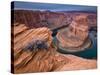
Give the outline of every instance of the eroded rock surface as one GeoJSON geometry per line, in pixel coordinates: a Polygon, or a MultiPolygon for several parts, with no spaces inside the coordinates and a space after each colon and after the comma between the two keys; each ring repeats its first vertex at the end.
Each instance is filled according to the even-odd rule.
{"type": "Polygon", "coordinates": [[[85,41],[86,42],[88,43],[89,41],[90,44],[87,44],[88,46],[85,47],[87,47],[92,43],[90,43],[90,39],[88,42],[86,40],[88,39],[88,32],[89,34],[88,27],[88,23],[87,16],[85,15],[79,15],[81,16],[76,16],[72,22],[69,26],[68,28],[63,29],[58,32],[57,37],[57,38],[60,43],[61,47],[67,48],[71,48],[75,49],[81,46],[84,46],[85,41]]]}
{"type": "Polygon", "coordinates": [[[57,49],[53,43],[52,42],[52,35],[51,37],[52,32],[47,28],[45,27],[39,28],[35,28],[31,29],[27,27],[25,26],[27,25],[21,24],[14,24],[14,28],[15,28],[13,32],[12,30],[12,33],[14,40],[12,40],[12,44],[14,44],[14,49],[12,46],[12,56],[15,58],[11,60],[13,61],[12,62],[14,69],[14,73],[21,73],[38,72],[47,72],[54,71],[73,70],[88,69],[92,69],[96,68],[96,60],[90,60],[82,58],[72,55],[65,55],[61,54],[56,51],[57,49]],[[40,41],[44,41],[45,44],[43,46],[43,42],[40,41]],[[43,47],[40,47],[41,45],[42,42],[43,47]],[[38,44],[37,41],[37,40],[39,40],[38,44]],[[44,47],[45,45],[46,47],[46,48],[44,47]]]}
{"type": "Polygon", "coordinates": [[[36,27],[34,28],[41,27],[45,27],[43,26],[47,27],[52,28],[50,29],[57,27],[69,24],[70,23],[71,23],[75,16],[84,15],[88,16],[88,17],[87,20],[88,18],[89,27],[95,27],[97,24],[97,17],[96,13],[91,13],[93,12],[89,13],[91,12],[79,12],[69,11],[71,12],[66,11],[60,12],[61,11],[57,12],[45,11],[39,11],[25,10],[14,10],[14,22],[17,22],[22,24],[22,23],[32,28],[36,27]]]}

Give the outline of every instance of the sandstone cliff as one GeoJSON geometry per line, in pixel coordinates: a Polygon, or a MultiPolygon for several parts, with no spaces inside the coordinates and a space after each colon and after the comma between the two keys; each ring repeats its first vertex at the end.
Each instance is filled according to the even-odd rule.
{"type": "Polygon", "coordinates": [[[73,70],[88,69],[92,69],[96,68],[96,60],[92,60],[86,59],[72,55],[65,55],[61,54],[56,51],[57,50],[57,46],[56,48],[52,41],[52,35],[51,37],[52,32],[48,28],[44,27],[38,28],[31,28],[31,29],[24,24],[16,23],[17,24],[12,24],[12,29],[13,27],[14,31],[12,31],[12,38],[15,38],[12,40],[12,44],[14,45],[12,48],[12,57],[15,57],[13,58],[15,59],[12,58],[12,62],[11,62],[13,66],[14,70],[14,73],[21,73],[38,72],[45,72],[56,71],[73,70]]]}
{"type": "Polygon", "coordinates": [[[13,13],[14,11],[14,20],[15,24],[16,22],[27,25],[27,26],[32,27],[44,27],[44,26],[52,28],[55,27],[53,26],[57,27],[68,24],[69,23],[71,23],[75,16],[84,15],[88,16],[88,23],[90,24],[87,24],[91,27],[92,26],[96,26],[97,22],[97,17],[96,13],[81,12],[77,12],[71,11],[73,12],[66,12],[68,11],[64,12],[58,12],[44,11],[39,11],[25,10],[13,10],[15,11],[12,10],[13,13]]]}

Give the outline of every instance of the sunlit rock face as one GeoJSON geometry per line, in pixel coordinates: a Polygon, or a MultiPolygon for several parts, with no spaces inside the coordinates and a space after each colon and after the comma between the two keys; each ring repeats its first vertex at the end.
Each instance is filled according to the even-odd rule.
{"type": "Polygon", "coordinates": [[[12,41],[12,45],[15,45],[12,48],[12,52],[11,50],[12,54],[13,58],[12,57],[12,62],[14,69],[14,73],[22,73],[37,72],[43,72],[50,71],[52,69],[54,61],[53,59],[55,52],[56,48],[53,46],[52,45],[52,35],[51,37],[52,32],[50,31],[51,30],[45,27],[39,28],[35,28],[31,29],[24,24],[20,24],[16,23],[17,24],[12,25],[14,29],[14,31],[12,31],[12,36],[13,40],[12,41]]]}
{"type": "Polygon", "coordinates": [[[68,33],[69,37],[75,37],[82,41],[86,40],[86,39],[88,36],[88,26],[87,17],[83,15],[81,16],[76,16],[75,20],[73,21],[72,22],[70,26],[69,25],[69,29],[68,33]]]}
{"type": "MultiPolygon", "coordinates": [[[[56,44],[55,46],[53,42],[52,32],[51,29],[54,28],[65,25],[69,23],[71,23],[68,28],[65,28],[58,32],[57,37],[58,41],[60,42],[60,46],[67,48],[71,51],[70,49],[73,49],[77,51],[79,50],[79,51],[83,48],[84,50],[84,46],[87,47],[91,44],[88,43],[87,45],[88,40],[88,30],[87,17],[88,13],[84,15],[80,13],[77,16],[75,13],[59,12],[61,13],[56,12],[44,11],[45,12],[37,11],[24,11],[26,10],[20,11],[19,10],[14,12],[14,25],[12,22],[12,33],[11,31],[12,37],[12,41],[11,39],[12,47],[11,52],[12,56],[12,60],[11,64],[13,65],[14,69],[14,73],[23,73],[42,72],[61,71],[76,70],[89,69],[93,69],[97,67],[97,61],[94,59],[87,59],[73,55],[69,54],[62,54],[58,53],[56,44]],[[87,42],[85,42],[86,40],[87,42]],[[72,18],[73,17],[75,18],[72,18]],[[85,43],[85,46],[84,44],[85,43]]],[[[95,15],[91,14],[92,15],[88,16],[90,22],[89,23],[91,22],[91,24],[89,24],[90,27],[92,23],[93,26],[95,26],[96,22],[95,17],[96,19],[95,15]],[[93,20],[93,22],[90,21],[93,20]]]]}
{"type": "MultiPolygon", "coordinates": [[[[78,51],[80,49],[80,45],[81,47],[83,45],[84,47],[84,44],[88,38],[88,23],[87,16],[85,15],[79,15],[81,16],[76,16],[72,22],[69,26],[68,28],[63,29],[59,31],[57,35],[58,41],[59,41],[61,46],[65,48],[71,48],[75,49],[75,50],[79,47],[78,51]]],[[[88,46],[91,44],[88,43],[86,46],[86,48],[88,44],[88,46]]]]}
{"type": "Polygon", "coordinates": [[[56,71],[73,70],[88,69],[92,69],[96,68],[96,60],[90,60],[79,57],[72,55],[67,55],[61,54],[57,52],[57,48],[53,43],[52,31],[49,31],[51,30],[45,27],[37,28],[33,28],[31,29],[24,24],[23,24],[16,23],[11,26],[14,28],[14,31],[12,31],[12,45],[13,45],[11,50],[12,55],[12,59],[10,60],[12,60],[11,64],[12,64],[14,69],[14,73],[25,73],[42,72],[47,72],[56,71]]]}

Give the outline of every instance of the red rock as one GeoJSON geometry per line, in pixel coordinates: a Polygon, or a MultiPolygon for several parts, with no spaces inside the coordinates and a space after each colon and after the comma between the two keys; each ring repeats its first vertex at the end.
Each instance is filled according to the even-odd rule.
{"type": "MultiPolygon", "coordinates": [[[[56,50],[57,48],[53,45],[52,40],[52,35],[51,37],[52,32],[47,27],[46,29],[46,24],[48,25],[47,20],[55,25],[55,27],[61,25],[66,24],[66,17],[63,16],[63,14],[59,15],[61,13],[44,12],[35,11],[37,12],[28,11],[30,12],[22,11],[15,11],[14,23],[12,27],[14,27],[14,31],[12,31],[12,38],[13,36],[14,40],[12,40],[12,45],[15,45],[12,48],[11,55],[12,53],[12,60],[11,64],[12,64],[14,69],[14,73],[21,73],[44,72],[59,71],[66,70],[71,70],[88,69],[93,69],[97,67],[97,65],[96,60],[90,60],[79,57],[72,55],[67,55],[59,54],[56,50]],[[46,48],[42,49],[33,49],[34,45],[33,44],[35,43],[30,43],[34,41],[36,42],[36,40],[45,40],[46,43],[48,47],[46,50],[46,48]],[[53,21],[51,20],[54,19],[53,21]],[[30,47],[32,48],[29,48],[30,47]],[[31,49],[33,50],[30,50],[31,49]]],[[[52,24],[48,24],[51,25],[52,26],[47,26],[53,28],[54,26],[52,24]]],[[[81,29],[83,32],[84,34],[85,32],[85,30],[81,29]]],[[[86,38],[88,36],[86,36],[82,38],[86,38]]],[[[77,36],[80,38],[82,36],[77,36]]],[[[77,27],[76,30],[78,30],[77,27]]],[[[76,35],[75,34],[71,34],[74,35],[76,35]]],[[[80,39],[83,40],[85,39],[80,39]]],[[[74,31],[72,32],[74,33],[74,31]]],[[[78,35],[78,31],[77,34],[78,35]]]]}
{"type": "MultiPolygon", "coordinates": [[[[68,48],[69,49],[70,48],[75,49],[76,52],[76,48],[78,50],[81,50],[80,47],[83,49],[81,46],[84,45],[84,44],[88,37],[88,26],[87,17],[84,15],[80,15],[82,16],[76,16],[76,18],[72,21],[71,25],[67,28],[65,28],[59,31],[57,35],[57,38],[59,42],[59,46],[61,46],[63,48],[68,48]],[[78,48],[79,46],[79,49],[78,48]]],[[[88,42],[86,47],[89,47],[91,43],[89,41],[89,45],[88,42]]]]}

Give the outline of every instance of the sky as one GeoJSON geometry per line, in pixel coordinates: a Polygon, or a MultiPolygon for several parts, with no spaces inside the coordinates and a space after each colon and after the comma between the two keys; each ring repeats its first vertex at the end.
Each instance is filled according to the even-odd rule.
{"type": "Polygon", "coordinates": [[[14,9],[17,10],[22,10],[20,9],[27,10],[41,10],[45,11],[43,10],[57,11],[88,11],[97,12],[97,7],[95,6],[87,6],[79,5],[75,5],[61,4],[55,4],[47,3],[43,3],[29,2],[15,1],[14,2],[14,9]]]}

